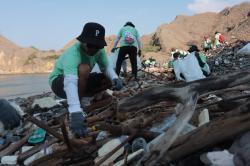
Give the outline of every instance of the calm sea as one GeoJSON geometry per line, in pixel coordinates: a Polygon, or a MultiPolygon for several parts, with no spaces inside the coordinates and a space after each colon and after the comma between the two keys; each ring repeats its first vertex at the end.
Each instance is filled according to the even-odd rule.
{"type": "Polygon", "coordinates": [[[48,84],[48,74],[19,74],[17,75],[0,75],[0,98],[4,98],[9,99],[19,97],[27,97],[32,95],[41,94],[44,92],[49,92],[50,90],[50,88],[48,84]]]}

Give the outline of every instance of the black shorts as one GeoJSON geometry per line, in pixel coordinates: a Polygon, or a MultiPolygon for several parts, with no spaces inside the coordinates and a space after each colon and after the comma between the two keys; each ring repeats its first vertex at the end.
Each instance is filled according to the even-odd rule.
{"type": "MultiPolygon", "coordinates": [[[[112,87],[112,83],[111,82],[104,74],[100,73],[90,73],[88,80],[87,79],[86,91],[84,94],[84,96],[92,96],[97,93],[112,87]]],[[[52,81],[52,85],[51,88],[52,90],[58,97],[66,99],[66,94],[64,90],[64,76],[62,75],[60,75],[52,81]]]]}

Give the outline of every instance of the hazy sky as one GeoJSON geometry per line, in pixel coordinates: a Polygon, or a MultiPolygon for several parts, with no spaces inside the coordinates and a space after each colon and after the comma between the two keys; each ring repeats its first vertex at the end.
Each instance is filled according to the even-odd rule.
{"type": "Polygon", "coordinates": [[[0,0],[0,34],[19,45],[24,47],[33,46],[37,48],[45,50],[50,49],[59,49],[81,33],[83,26],[86,22],[97,22],[105,26],[107,35],[116,34],[126,21],[132,21],[135,25],[141,35],[154,32],[159,25],[173,21],[176,15],[182,14],[187,15],[209,11],[217,12],[228,6],[240,3],[244,1],[250,1],[250,0],[168,0],[125,0],[121,1],[117,0],[0,0]]]}

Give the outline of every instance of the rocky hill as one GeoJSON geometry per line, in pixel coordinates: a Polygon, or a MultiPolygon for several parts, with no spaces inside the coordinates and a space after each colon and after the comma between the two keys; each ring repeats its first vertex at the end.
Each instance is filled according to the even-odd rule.
{"type": "Polygon", "coordinates": [[[167,52],[173,47],[183,49],[187,49],[189,43],[195,43],[201,45],[204,35],[213,37],[215,32],[218,31],[225,35],[226,40],[230,43],[236,40],[241,40],[250,41],[250,3],[246,2],[235,6],[231,8],[227,8],[219,13],[204,13],[191,16],[177,16],[174,21],[168,24],[164,24],[157,28],[156,32],[153,35],[151,39],[151,44],[154,46],[159,46],[162,51],[167,52]]]}
{"type": "MultiPolygon", "coordinates": [[[[239,40],[250,41],[250,3],[244,3],[225,9],[219,13],[205,13],[188,16],[181,15],[176,17],[174,21],[168,24],[163,24],[159,26],[155,32],[149,35],[145,35],[141,37],[143,45],[143,58],[147,59],[151,57],[155,58],[158,62],[162,63],[167,61],[169,57],[168,54],[169,50],[173,47],[185,50],[188,48],[188,44],[193,43],[201,46],[204,35],[214,36],[215,31],[218,31],[225,35],[226,40],[230,43],[239,40]]],[[[48,51],[41,51],[33,47],[25,48],[19,47],[19,46],[0,35],[0,74],[23,73],[42,73],[51,71],[55,60],[62,52],[73,44],[76,40],[71,41],[60,50],[56,51],[52,50],[48,51]]],[[[106,37],[107,44],[106,51],[110,52],[115,39],[115,35],[106,37]]]]}
{"type": "Polygon", "coordinates": [[[57,58],[59,54],[58,52],[52,50],[50,51],[41,51],[35,48],[29,47],[31,48],[23,48],[18,46],[14,43],[12,42],[0,35],[0,74],[4,74],[25,73],[43,73],[48,72],[52,69],[54,62],[55,58],[57,58]]]}

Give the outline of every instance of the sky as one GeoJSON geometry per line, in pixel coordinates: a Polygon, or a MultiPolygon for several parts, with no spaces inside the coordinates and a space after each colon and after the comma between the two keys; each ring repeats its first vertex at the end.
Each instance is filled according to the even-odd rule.
{"type": "Polygon", "coordinates": [[[132,21],[141,35],[153,33],[161,24],[168,23],[174,20],[177,15],[192,15],[198,13],[206,12],[210,11],[214,12],[218,12],[225,8],[249,0],[166,0],[92,0],[0,0],[0,34],[15,43],[23,47],[35,47],[42,50],[59,49],[65,45],[71,40],[75,38],[80,34],[85,23],[90,22],[96,22],[102,24],[106,30],[106,36],[117,34],[120,28],[128,21],[132,21]]]}

